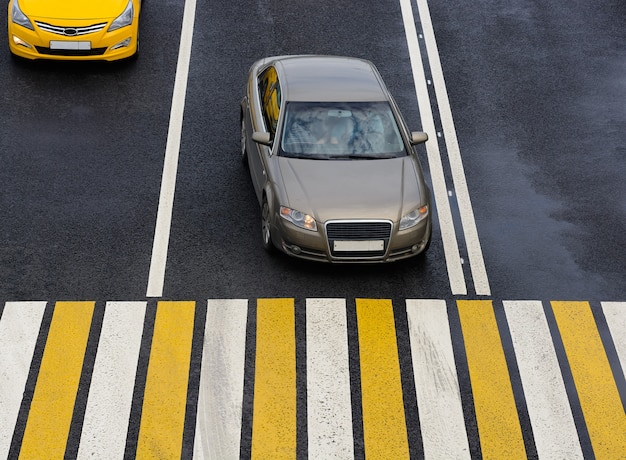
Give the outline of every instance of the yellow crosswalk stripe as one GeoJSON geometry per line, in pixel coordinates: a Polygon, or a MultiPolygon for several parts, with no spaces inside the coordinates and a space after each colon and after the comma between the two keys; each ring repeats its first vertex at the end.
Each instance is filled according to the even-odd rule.
{"type": "Polygon", "coordinates": [[[255,372],[252,440],[251,456],[254,459],[292,459],[296,457],[296,395],[295,316],[293,299],[257,299],[256,357],[255,372]]]}
{"type": "Polygon", "coordinates": [[[397,345],[392,304],[391,300],[356,299],[356,304],[361,372],[362,409],[365,455],[367,459],[398,459],[409,458],[409,450],[397,345]]]}
{"type": "Polygon", "coordinates": [[[158,303],[150,356],[147,374],[136,456],[137,459],[151,459],[180,458],[181,453],[187,397],[188,379],[189,375],[194,322],[195,302],[167,302],[163,301],[158,303]]]}
{"type": "Polygon", "coordinates": [[[527,459],[518,415],[515,403],[503,349],[491,301],[457,301],[465,345],[483,459],[503,458],[510,459],[527,459]]]}
{"type": "Polygon", "coordinates": [[[57,302],[55,307],[25,430],[20,453],[20,459],[64,458],[85,352],[95,306],[95,302],[57,302]]]}
{"type": "Polygon", "coordinates": [[[573,377],[596,459],[611,459],[626,458],[626,416],[607,356],[588,302],[574,302],[552,301],[552,307],[573,377]]]}

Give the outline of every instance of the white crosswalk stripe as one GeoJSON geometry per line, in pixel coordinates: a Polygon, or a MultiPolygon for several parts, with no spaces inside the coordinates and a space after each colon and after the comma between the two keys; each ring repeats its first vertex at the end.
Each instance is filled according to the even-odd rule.
{"type": "Polygon", "coordinates": [[[449,459],[469,459],[470,455],[451,340],[449,323],[445,300],[407,300],[407,309],[414,373],[425,458],[430,459],[444,458],[449,459]]]}
{"type": "Polygon", "coordinates": [[[352,428],[352,419],[346,313],[346,304],[344,299],[307,299],[307,382],[309,458],[316,459],[354,459],[352,428]]]}
{"type": "Polygon", "coordinates": [[[243,391],[246,332],[248,300],[208,300],[199,397],[194,452],[194,459],[239,459],[243,391]]]}
{"type": "Polygon", "coordinates": [[[2,313],[0,324],[0,458],[7,458],[14,429],[17,420],[25,386],[39,331],[39,327],[45,310],[46,302],[7,302],[2,313]]]}
{"type": "Polygon", "coordinates": [[[516,353],[517,362],[519,367],[538,453],[541,458],[555,458],[582,459],[583,456],[556,355],[541,302],[504,301],[504,305],[508,323],[516,353]]]}
{"type": "Polygon", "coordinates": [[[626,377],[626,302],[602,302],[603,310],[620,360],[622,370],[622,374],[626,377]]]}
{"type": "Polygon", "coordinates": [[[126,438],[131,408],[133,391],[147,302],[108,302],[106,306],[104,320],[99,342],[84,420],[78,459],[93,458],[95,452],[106,452],[109,459],[123,458],[125,445],[122,441],[126,438]]]}

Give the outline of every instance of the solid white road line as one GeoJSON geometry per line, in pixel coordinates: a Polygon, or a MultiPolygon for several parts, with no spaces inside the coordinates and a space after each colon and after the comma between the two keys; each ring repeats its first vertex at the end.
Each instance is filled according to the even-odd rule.
{"type": "Polygon", "coordinates": [[[461,218],[472,276],[477,295],[490,295],[491,293],[471,203],[450,105],[429,10],[427,0],[417,0],[418,9],[428,56],[438,106],[450,165],[461,218]]]}
{"type": "Polygon", "coordinates": [[[194,459],[211,460],[238,459],[240,454],[240,446],[246,341],[246,331],[248,307],[248,300],[234,299],[230,300],[208,300],[198,402],[194,451],[194,459]]]}
{"type": "Polygon", "coordinates": [[[583,458],[578,435],[569,403],[556,354],[541,301],[503,301],[505,312],[514,347],[538,454],[539,458],[556,458],[579,459],[583,458]]]}
{"type": "Polygon", "coordinates": [[[7,458],[19,412],[42,319],[45,308],[47,302],[6,302],[0,321],[0,458],[7,458]]]}
{"type": "Polygon", "coordinates": [[[452,293],[456,295],[467,295],[467,288],[463,272],[452,215],[450,207],[443,169],[433,117],[415,25],[415,21],[411,4],[411,0],[400,0],[401,7],[412,70],[423,131],[429,134],[430,140],[425,142],[433,188],[434,198],[436,203],[446,262],[452,293]]]}
{"type": "Polygon", "coordinates": [[[93,458],[94,454],[104,455],[108,458],[123,458],[124,454],[133,393],[146,309],[146,302],[107,302],[87,403],[78,455],[78,459],[93,458]]]}
{"type": "Polygon", "coordinates": [[[420,423],[424,448],[424,458],[429,459],[470,459],[470,454],[453,351],[445,300],[417,300],[407,299],[406,302],[412,358],[420,423]]]}
{"type": "Polygon", "coordinates": [[[602,302],[602,306],[603,310],[620,362],[623,373],[626,375],[626,302],[602,302]]]}
{"type": "Polygon", "coordinates": [[[162,297],[171,223],[179,153],[190,58],[195,18],[196,0],[186,0],[184,10],[180,44],[171,110],[161,187],[153,245],[147,291],[146,297],[162,297]]]}
{"type": "Polygon", "coordinates": [[[347,333],[346,304],[345,299],[307,299],[306,307],[307,369],[307,383],[308,453],[310,459],[354,459],[354,453],[348,347],[347,333]]]}

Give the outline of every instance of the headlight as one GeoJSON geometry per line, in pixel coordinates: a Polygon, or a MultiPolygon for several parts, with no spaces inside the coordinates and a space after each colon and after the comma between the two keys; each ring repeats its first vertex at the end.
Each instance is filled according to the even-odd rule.
{"type": "Polygon", "coordinates": [[[12,9],[12,22],[27,28],[34,31],[34,28],[27,16],[23,13],[19,7],[17,0],[13,0],[12,9]]]}
{"type": "Polygon", "coordinates": [[[428,215],[428,206],[426,205],[414,210],[407,214],[402,217],[400,221],[399,230],[404,230],[412,227],[416,225],[428,215]]]}
{"type": "Polygon", "coordinates": [[[281,217],[289,221],[295,225],[301,228],[313,231],[317,230],[316,222],[314,218],[309,215],[293,209],[287,207],[281,206],[280,211],[281,217]]]}
{"type": "Polygon", "coordinates": [[[134,9],[132,0],[129,1],[123,13],[114,20],[108,30],[110,32],[118,29],[132,24],[133,20],[134,13],[134,9]]]}

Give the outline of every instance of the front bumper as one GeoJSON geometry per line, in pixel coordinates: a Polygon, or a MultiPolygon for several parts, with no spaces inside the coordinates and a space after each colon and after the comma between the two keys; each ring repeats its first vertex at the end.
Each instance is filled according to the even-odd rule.
{"type": "Polygon", "coordinates": [[[351,239],[342,237],[338,240],[345,246],[355,245],[358,250],[335,250],[335,239],[327,234],[327,225],[318,225],[318,230],[314,232],[300,228],[276,215],[272,232],[275,245],[282,251],[291,256],[308,260],[333,263],[382,263],[396,261],[413,257],[423,252],[428,246],[431,236],[431,220],[430,216],[410,229],[398,231],[397,225],[389,221],[390,229],[387,238],[356,236],[351,239]]]}
{"type": "Polygon", "coordinates": [[[45,23],[44,27],[50,30],[50,20],[32,21],[35,31],[11,22],[11,12],[9,7],[8,40],[11,53],[20,57],[33,60],[40,59],[63,60],[102,60],[111,61],[131,57],[137,52],[138,22],[137,17],[130,26],[123,27],[111,32],[106,31],[111,23],[96,20],[66,21],[55,20],[52,29],[71,29],[86,28],[103,24],[102,28],[96,32],[70,36],[44,30],[40,24],[45,23]]]}

